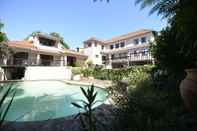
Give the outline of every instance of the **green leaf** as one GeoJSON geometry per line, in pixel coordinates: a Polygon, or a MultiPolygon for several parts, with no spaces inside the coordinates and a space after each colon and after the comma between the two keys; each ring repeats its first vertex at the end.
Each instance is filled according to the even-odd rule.
{"type": "Polygon", "coordinates": [[[80,87],[82,92],[87,99],[88,99],[88,95],[85,90],[84,88],[80,87]]]}
{"type": "Polygon", "coordinates": [[[82,108],[82,106],[76,103],[71,103],[72,105],[78,108],[82,108]]]}

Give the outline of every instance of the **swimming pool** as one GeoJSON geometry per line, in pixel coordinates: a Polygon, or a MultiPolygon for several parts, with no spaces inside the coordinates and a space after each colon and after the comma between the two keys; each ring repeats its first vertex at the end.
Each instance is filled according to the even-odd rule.
{"type": "MultiPolygon", "coordinates": [[[[74,102],[81,104],[80,101],[81,99],[85,100],[85,98],[82,93],[80,89],[80,87],[85,87],[85,88],[89,87],[84,85],[70,84],[63,81],[24,81],[22,82],[11,82],[13,83],[13,87],[16,91],[16,95],[6,117],[7,122],[8,121],[20,121],[18,122],[25,121],[23,122],[30,121],[40,121],[44,120],[60,118],[76,114],[83,111],[84,110],[80,110],[72,105],[71,103],[74,102]]],[[[106,99],[108,94],[104,89],[97,87],[95,87],[95,91],[99,93],[98,94],[96,98],[99,102],[95,104],[94,108],[102,104],[106,99]]],[[[9,81],[8,83],[4,83],[4,87],[10,84],[9,81]]],[[[9,102],[5,102],[5,106],[7,103],[9,102]]]]}

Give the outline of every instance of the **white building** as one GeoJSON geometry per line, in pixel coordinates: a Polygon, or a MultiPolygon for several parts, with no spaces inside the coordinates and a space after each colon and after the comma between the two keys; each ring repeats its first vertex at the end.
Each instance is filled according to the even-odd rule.
{"type": "Polygon", "coordinates": [[[152,63],[153,59],[150,54],[149,50],[150,42],[154,41],[154,32],[156,31],[145,29],[137,31],[111,38],[112,39],[106,40],[99,40],[95,38],[94,37],[89,39],[84,42],[84,46],[83,53],[88,56],[89,59],[93,61],[93,64],[98,65],[105,65],[107,69],[108,68],[117,68],[126,67],[131,65],[152,63]]]}
{"type": "Polygon", "coordinates": [[[81,53],[74,51],[75,50],[66,49],[60,41],[60,40],[55,37],[45,34],[37,33],[31,37],[27,40],[23,41],[9,41],[0,43],[5,45],[9,47],[12,51],[11,56],[9,57],[0,58],[0,66],[6,73],[7,78],[10,79],[19,79],[23,77],[24,75],[24,70],[29,66],[74,66],[77,60],[81,62],[86,60],[87,56],[81,53]]]}
{"type": "Polygon", "coordinates": [[[60,41],[60,40],[55,37],[46,34],[38,33],[36,34],[25,41],[11,41],[0,43],[2,44],[6,44],[13,51],[12,56],[8,59],[4,58],[4,60],[0,60],[0,65],[3,66],[52,66],[72,66],[72,64],[78,60],[83,60],[87,59],[87,56],[78,52],[74,51],[75,50],[66,49],[60,41]]]}

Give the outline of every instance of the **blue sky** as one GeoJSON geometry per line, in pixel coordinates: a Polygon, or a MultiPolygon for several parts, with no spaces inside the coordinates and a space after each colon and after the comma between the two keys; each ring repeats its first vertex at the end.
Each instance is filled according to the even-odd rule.
{"type": "Polygon", "coordinates": [[[144,28],[153,29],[158,31],[166,26],[166,20],[162,20],[160,17],[155,14],[149,16],[149,9],[140,10],[139,5],[137,7],[135,4],[135,0],[113,0],[109,3],[103,2],[93,2],[93,0],[0,0],[0,18],[5,24],[4,32],[6,32],[10,40],[21,40],[25,38],[30,33],[37,30],[42,31],[47,33],[52,32],[57,32],[61,34],[64,38],[71,48],[82,47],[82,42],[91,36],[95,36],[101,39],[108,39],[114,36],[119,35],[130,32],[140,29],[144,28]]]}

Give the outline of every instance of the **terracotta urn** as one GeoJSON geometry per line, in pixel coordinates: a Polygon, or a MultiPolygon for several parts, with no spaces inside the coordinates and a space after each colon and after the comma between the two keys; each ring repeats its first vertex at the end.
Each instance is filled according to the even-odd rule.
{"type": "Polygon", "coordinates": [[[183,79],[180,85],[180,89],[181,95],[184,101],[186,107],[193,113],[197,116],[197,69],[188,69],[187,71],[186,69],[187,75],[184,80],[183,79]]]}

